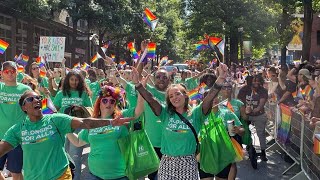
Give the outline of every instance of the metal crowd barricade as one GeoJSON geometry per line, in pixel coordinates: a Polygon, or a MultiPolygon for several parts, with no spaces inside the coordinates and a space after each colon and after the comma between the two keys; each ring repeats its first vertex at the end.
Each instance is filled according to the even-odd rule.
{"type": "Polygon", "coordinates": [[[320,156],[315,154],[313,151],[313,141],[314,127],[310,127],[309,118],[302,115],[296,111],[291,111],[291,117],[290,132],[289,141],[286,143],[282,143],[278,138],[278,131],[282,120],[281,117],[281,111],[279,106],[266,105],[266,109],[269,118],[270,124],[274,124],[274,126],[268,125],[266,131],[275,139],[275,143],[271,145],[268,149],[280,148],[295,162],[281,174],[285,174],[296,167],[300,167],[302,170],[295,174],[291,179],[295,180],[295,179],[299,180],[308,179],[313,180],[320,179],[320,156]]]}

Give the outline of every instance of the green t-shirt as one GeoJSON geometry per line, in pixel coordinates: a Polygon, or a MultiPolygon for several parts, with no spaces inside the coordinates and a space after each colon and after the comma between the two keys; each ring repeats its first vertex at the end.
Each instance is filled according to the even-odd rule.
{"type": "Polygon", "coordinates": [[[92,92],[92,100],[93,104],[94,104],[99,95],[99,91],[101,90],[100,84],[101,83],[97,81],[95,82],[90,83],[90,86],[89,87],[92,92]]]}
{"type": "Polygon", "coordinates": [[[91,83],[91,81],[90,80],[86,78],[85,81],[85,82],[87,85],[88,87],[91,83]]]}
{"type": "Polygon", "coordinates": [[[61,77],[59,78],[54,78],[55,83],[56,83],[58,86],[62,78],[61,77]]]}
{"type": "MultiPolygon", "coordinates": [[[[182,156],[191,155],[195,153],[196,149],[196,141],[194,136],[191,130],[180,118],[177,114],[173,112],[171,114],[166,106],[163,105],[161,113],[159,117],[163,124],[162,134],[161,149],[161,153],[171,156],[182,156]]],[[[192,125],[198,134],[202,123],[203,118],[202,107],[202,103],[192,109],[190,113],[186,112],[182,114],[192,125]]]]}
{"type": "MultiPolygon", "coordinates": [[[[160,118],[155,115],[150,107],[146,101],[144,104],[145,112],[144,110],[145,125],[145,129],[148,136],[151,142],[154,147],[161,147],[162,129],[162,124],[160,118]]],[[[149,85],[147,85],[147,89],[154,97],[156,99],[162,104],[164,105],[166,104],[165,97],[165,92],[159,91],[154,87],[149,85]]]]}
{"type": "MultiPolygon", "coordinates": [[[[90,144],[91,150],[89,154],[88,161],[89,169],[92,174],[102,179],[115,179],[126,176],[125,171],[126,167],[124,158],[121,153],[118,143],[118,139],[127,135],[128,131],[126,126],[117,126],[113,127],[109,125],[110,126],[106,126],[88,130],[84,130],[80,131],[79,136],[80,139],[90,144]]],[[[134,108],[122,111],[122,117],[134,117],[134,108]]],[[[110,116],[106,118],[111,118],[110,116]]]]}
{"type": "Polygon", "coordinates": [[[196,88],[197,87],[199,83],[198,84],[198,79],[194,78],[186,78],[184,83],[187,88],[187,90],[191,90],[196,88]]]}
{"type": "Polygon", "coordinates": [[[23,79],[25,74],[21,72],[20,71],[17,75],[17,82],[22,82],[23,79]]]}
{"type": "Polygon", "coordinates": [[[48,88],[49,86],[49,81],[47,77],[41,77],[41,79],[40,77],[41,81],[39,85],[41,87],[43,87],[48,88]]]}
{"type": "Polygon", "coordinates": [[[231,104],[234,111],[234,113],[240,120],[240,110],[243,105],[244,107],[244,103],[237,99],[233,99],[230,101],[230,105],[231,104]]]}
{"type": "Polygon", "coordinates": [[[3,83],[0,83],[0,139],[2,139],[6,131],[12,126],[17,123],[22,121],[25,117],[26,115],[22,110],[18,102],[22,94],[26,91],[31,89],[30,87],[20,83],[17,83],[17,86],[7,86],[3,83]]]}
{"type": "Polygon", "coordinates": [[[23,158],[24,180],[33,180],[37,179],[42,180],[55,180],[63,174],[67,167],[69,163],[64,149],[64,138],[66,134],[72,132],[71,125],[72,117],[63,114],[59,114],[45,115],[44,114],[43,118],[36,122],[31,122],[28,116],[24,121],[17,124],[13,126],[7,131],[3,140],[15,147],[20,144],[22,148],[23,152],[23,158]],[[34,162],[38,160],[38,163],[34,162]]]}
{"type": "Polygon", "coordinates": [[[79,92],[77,91],[71,90],[70,93],[70,98],[68,95],[64,96],[62,91],[59,91],[56,95],[53,102],[56,108],[59,109],[59,112],[64,113],[64,111],[68,106],[73,105],[77,105],[87,107],[92,107],[92,103],[91,99],[87,93],[83,91],[81,97],[79,97],[79,92]]]}
{"type": "Polygon", "coordinates": [[[135,85],[131,84],[133,83],[127,82],[126,89],[125,88],[126,94],[126,99],[128,100],[129,106],[130,107],[136,107],[137,105],[137,99],[138,95],[135,89],[135,85]]]}

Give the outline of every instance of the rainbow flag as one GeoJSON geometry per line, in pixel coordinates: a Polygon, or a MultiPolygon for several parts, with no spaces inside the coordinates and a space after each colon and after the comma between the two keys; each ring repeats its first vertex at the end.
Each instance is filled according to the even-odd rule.
{"type": "Polygon", "coordinates": [[[232,105],[229,101],[225,101],[227,102],[223,103],[224,106],[228,108],[231,112],[234,112],[234,109],[232,105]]]}
{"type": "Polygon", "coordinates": [[[134,43],[133,42],[129,42],[128,44],[128,48],[132,54],[132,58],[135,60],[139,59],[139,56],[134,46],[134,43]]]}
{"type": "Polygon", "coordinates": [[[314,141],[313,152],[318,155],[320,155],[320,134],[315,134],[314,137],[314,141]]]}
{"type": "Polygon", "coordinates": [[[74,69],[81,69],[81,66],[79,61],[78,63],[76,63],[73,68],[74,69]]]}
{"type": "Polygon", "coordinates": [[[40,68],[45,66],[45,60],[41,57],[36,58],[36,61],[35,61],[40,68]]]}
{"type": "Polygon", "coordinates": [[[221,38],[215,37],[208,37],[208,42],[209,40],[208,44],[212,47],[213,47],[219,44],[222,40],[221,38]]]}
{"type": "Polygon", "coordinates": [[[17,65],[17,71],[20,73],[24,72],[25,70],[23,66],[17,65]]]}
{"type": "Polygon", "coordinates": [[[46,71],[44,71],[41,69],[40,68],[40,72],[39,76],[43,78],[46,77],[46,71]]]}
{"type": "Polygon", "coordinates": [[[82,64],[81,68],[82,70],[86,70],[87,71],[90,67],[90,65],[86,63],[85,63],[83,64],[82,64]]]}
{"type": "Polygon", "coordinates": [[[242,147],[233,137],[231,137],[231,141],[234,149],[235,150],[236,158],[235,156],[235,161],[238,162],[242,161],[244,157],[244,155],[242,147]]]}
{"type": "Polygon", "coordinates": [[[152,30],[153,32],[157,24],[158,20],[156,16],[147,8],[145,8],[143,15],[143,20],[152,30]]]}
{"type": "Polygon", "coordinates": [[[224,38],[223,40],[219,42],[217,46],[221,54],[224,56],[225,42],[224,38]]]}
{"type": "Polygon", "coordinates": [[[202,94],[200,94],[198,89],[196,89],[198,88],[194,89],[188,92],[187,95],[188,95],[190,100],[194,100],[201,99],[202,98],[202,94]]]}
{"type": "Polygon", "coordinates": [[[154,59],[156,56],[156,43],[149,43],[147,47],[147,58],[154,59]]]}
{"type": "Polygon", "coordinates": [[[159,63],[158,67],[165,66],[168,62],[168,56],[163,56],[165,57],[162,57],[159,63]]]}
{"type": "Polygon", "coordinates": [[[22,59],[24,62],[28,62],[29,58],[30,57],[22,54],[22,59]]]}
{"type": "Polygon", "coordinates": [[[57,112],[57,111],[50,98],[46,98],[42,100],[42,113],[45,114],[52,114],[57,112]]]}
{"type": "Polygon", "coordinates": [[[127,62],[123,60],[119,62],[120,67],[121,66],[125,66],[127,63],[127,62]]]}
{"type": "Polygon", "coordinates": [[[196,45],[195,43],[196,49],[197,50],[199,51],[202,50],[209,48],[208,43],[208,41],[206,40],[201,40],[203,41],[199,41],[196,45]]]}
{"type": "Polygon", "coordinates": [[[8,47],[9,45],[9,43],[5,42],[5,41],[0,39],[0,54],[4,54],[4,53],[8,47]]]}
{"type": "Polygon", "coordinates": [[[90,61],[91,63],[95,63],[98,59],[98,54],[95,54],[90,61]]]}
{"type": "Polygon", "coordinates": [[[24,66],[26,66],[28,63],[29,57],[24,55],[21,53],[17,58],[15,55],[16,61],[16,63],[18,63],[24,66]]]}
{"type": "Polygon", "coordinates": [[[285,144],[289,142],[289,138],[291,126],[291,119],[292,113],[289,107],[283,104],[280,104],[281,114],[281,123],[278,131],[277,138],[278,139],[280,143],[285,144]]]}
{"type": "Polygon", "coordinates": [[[111,54],[112,61],[114,62],[115,60],[115,55],[113,54],[111,54]]]}
{"type": "Polygon", "coordinates": [[[302,88],[301,93],[304,98],[304,99],[309,100],[311,100],[312,95],[313,97],[314,92],[313,88],[309,85],[307,85],[303,90],[302,88]]]}

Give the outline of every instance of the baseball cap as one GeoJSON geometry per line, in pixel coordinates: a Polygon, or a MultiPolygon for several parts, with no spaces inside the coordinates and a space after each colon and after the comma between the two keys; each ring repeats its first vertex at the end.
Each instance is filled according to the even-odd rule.
{"type": "Polygon", "coordinates": [[[307,69],[301,69],[298,74],[301,75],[305,76],[306,78],[311,79],[311,74],[309,70],[307,69]]]}
{"type": "Polygon", "coordinates": [[[5,61],[2,65],[1,71],[2,70],[3,70],[8,67],[13,67],[11,68],[17,69],[17,66],[15,62],[11,61],[5,61]]]}

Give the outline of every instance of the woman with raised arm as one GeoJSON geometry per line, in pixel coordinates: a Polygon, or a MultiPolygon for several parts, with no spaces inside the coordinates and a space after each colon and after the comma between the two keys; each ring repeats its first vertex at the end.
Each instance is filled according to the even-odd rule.
{"type": "MultiPolygon", "coordinates": [[[[78,135],[71,133],[67,135],[68,139],[76,146],[80,147],[86,144],[90,144],[91,150],[88,157],[89,173],[85,177],[86,180],[115,179],[118,180],[126,180],[128,179],[125,174],[126,166],[124,158],[121,154],[118,143],[118,139],[128,135],[128,128],[124,126],[106,126],[88,130],[82,130],[78,135]],[[111,157],[113,158],[106,158],[111,157]]],[[[105,118],[128,117],[139,117],[143,111],[144,107],[143,99],[139,94],[137,102],[137,106],[129,109],[120,110],[118,106],[121,101],[122,95],[119,87],[103,86],[95,103],[93,115],[94,118],[105,118]]]]}
{"type": "Polygon", "coordinates": [[[0,144],[0,157],[7,153],[15,147],[21,145],[23,152],[23,158],[24,180],[32,180],[36,179],[41,180],[54,180],[59,179],[68,180],[72,179],[68,160],[64,148],[65,135],[74,131],[74,129],[91,129],[109,125],[116,126],[120,126],[134,118],[99,119],[95,118],[76,118],[63,114],[59,114],[43,115],[41,101],[42,97],[38,94],[31,90],[24,93],[19,100],[19,104],[21,108],[28,116],[20,122],[11,127],[6,133],[0,144]]]}
{"type": "MultiPolygon", "coordinates": [[[[169,87],[166,92],[166,97],[167,105],[165,106],[160,104],[143,86],[143,85],[134,79],[136,89],[147,102],[155,114],[161,121],[163,126],[162,133],[161,151],[163,154],[160,164],[158,178],[159,180],[172,179],[179,179],[183,180],[187,179],[196,180],[199,178],[197,163],[195,155],[196,151],[196,139],[191,129],[184,122],[189,122],[193,127],[197,133],[199,132],[203,119],[202,117],[208,114],[211,110],[214,98],[220,90],[227,74],[227,65],[221,64],[218,68],[219,77],[204,99],[199,105],[192,109],[188,106],[189,99],[185,87],[179,84],[174,84],[169,87]]],[[[135,68],[133,71],[133,77],[140,75],[135,68]]]]}

